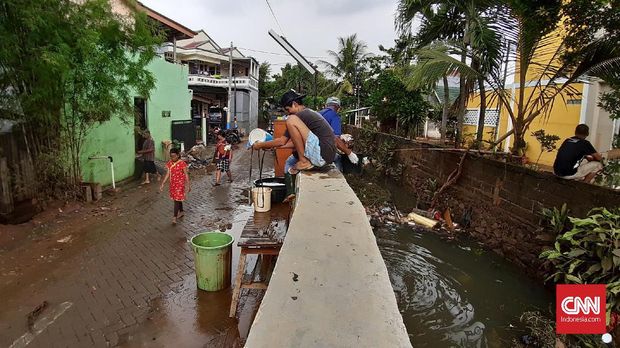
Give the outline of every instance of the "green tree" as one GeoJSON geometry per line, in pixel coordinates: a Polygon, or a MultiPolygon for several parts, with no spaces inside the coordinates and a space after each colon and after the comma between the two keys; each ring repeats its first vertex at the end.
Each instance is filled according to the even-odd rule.
{"type": "MultiPolygon", "coordinates": [[[[471,69],[481,72],[476,76],[459,74],[459,96],[456,102],[457,126],[456,143],[460,145],[467,98],[476,85],[481,97],[480,114],[477,138],[477,144],[482,141],[486,103],[486,87],[484,79],[484,75],[501,66],[501,43],[500,39],[491,26],[491,19],[497,15],[497,10],[492,6],[492,1],[422,1],[400,0],[398,7],[396,21],[397,26],[401,31],[406,33],[410,32],[412,23],[416,15],[422,22],[414,40],[415,49],[424,49],[426,52],[436,50],[444,54],[460,56],[460,65],[468,65],[471,69]]],[[[446,77],[455,72],[442,69],[440,74],[427,74],[427,61],[423,60],[420,64],[415,65],[410,69],[405,69],[405,76],[413,74],[414,78],[409,78],[408,85],[412,88],[426,88],[435,87],[440,79],[443,80],[444,98],[441,133],[444,138],[450,108],[449,89],[446,77]]]]}
{"type": "MultiPolygon", "coordinates": [[[[517,95],[504,88],[504,78],[499,68],[482,70],[450,55],[463,49],[457,44],[446,43],[443,50],[431,49],[418,51],[418,60],[424,67],[424,77],[438,79],[447,73],[457,73],[463,77],[478,81],[482,78],[491,89],[491,99],[497,100],[512,120],[513,129],[500,137],[493,145],[497,145],[514,133],[513,153],[521,155],[525,146],[524,137],[528,128],[536,118],[547,116],[557,99],[563,99],[569,94],[577,92],[572,85],[584,76],[602,76],[616,71],[619,57],[617,45],[605,40],[582,40],[578,46],[569,47],[571,33],[565,34],[560,30],[562,14],[562,0],[539,1],[500,1],[500,6],[494,11],[495,16],[486,17],[491,21],[488,26],[505,41],[510,42],[515,51],[511,51],[511,59],[515,59],[518,68],[515,77],[517,88],[517,95]],[[563,59],[569,52],[572,59],[563,59]]],[[[472,50],[471,57],[475,57],[476,50],[472,50]]],[[[472,42],[471,48],[477,47],[472,42]]]]}
{"type": "Polygon", "coordinates": [[[367,89],[370,91],[367,100],[372,109],[372,113],[378,117],[381,121],[387,123],[398,122],[398,124],[408,135],[429,116],[431,111],[431,106],[424,98],[423,94],[419,91],[411,91],[406,88],[396,72],[393,68],[388,68],[382,70],[377,76],[367,82],[367,89]]]}
{"type": "Polygon", "coordinates": [[[79,4],[69,0],[52,0],[30,1],[6,0],[0,6],[0,33],[4,39],[0,50],[0,90],[4,101],[11,105],[17,105],[20,111],[11,116],[24,121],[32,140],[35,158],[40,159],[51,152],[56,157],[49,160],[55,161],[66,156],[69,160],[68,177],[73,184],[79,184],[81,147],[85,137],[93,126],[116,116],[133,125],[133,95],[138,95],[147,98],[156,81],[146,67],[155,55],[155,46],[161,42],[144,14],[134,9],[134,16],[126,17],[113,13],[109,2],[105,0],[90,0],[79,4]]]}
{"type": "Polygon", "coordinates": [[[262,62],[259,67],[259,108],[261,117],[265,120],[269,121],[269,105],[268,96],[270,95],[270,91],[268,86],[272,85],[270,83],[271,65],[267,62],[262,62]]]}
{"type": "Polygon", "coordinates": [[[353,93],[357,98],[360,94],[360,87],[363,80],[366,69],[365,62],[371,55],[368,51],[366,43],[358,39],[357,34],[353,34],[347,37],[338,37],[338,47],[337,51],[330,50],[326,51],[334,62],[321,61],[327,68],[327,72],[338,79],[339,95],[342,96],[346,94],[352,95],[353,93]]]}
{"type": "Polygon", "coordinates": [[[315,103],[320,108],[324,103],[327,97],[336,93],[336,84],[320,72],[317,79],[317,89],[318,95],[316,101],[314,98],[314,76],[308,72],[302,67],[298,65],[286,64],[282,69],[280,73],[273,75],[266,85],[266,97],[272,104],[276,104],[282,94],[291,89],[308,96],[305,100],[306,104],[311,107],[315,107],[315,103]]]}

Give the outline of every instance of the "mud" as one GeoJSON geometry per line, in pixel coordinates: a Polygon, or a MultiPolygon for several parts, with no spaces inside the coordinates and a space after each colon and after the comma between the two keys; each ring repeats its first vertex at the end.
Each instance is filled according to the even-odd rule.
{"type": "MultiPolygon", "coordinates": [[[[25,224],[8,228],[0,225],[0,296],[3,300],[3,308],[0,314],[0,346],[9,346],[27,331],[27,317],[42,301],[48,301],[52,309],[64,303],[68,304],[62,315],[34,337],[28,347],[46,347],[51,340],[60,346],[193,347],[228,347],[241,346],[247,335],[263,292],[252,290],[240,300],[238,319],[228,318],[232,289],[211,293],[203,292],[196,288],[191,251],[187,243],[193,234],[207,230],[221,230],[230,232],[237,240],[252,210],[247,201],[249,153],[239,149],[231,167],[235,182],[212,188],[213,175],[191,173],[192,187],[186,206],[186,215],[176,227],[171,225],[172,206],[166,194],[158,194],[156,183],[140,187],[135,183],[123,187],[121,193],[93,204],[59,205],[25,224]],[[163,267],[165,274],[157,269],[163,267]]],[[[235,242],[233,250],[233,278],[238,263],[239,251],[235,242]]],[[[256,259],[249,259],[248,269],[255,267],[256,259]]],[[[255,162],[253,181],[259,175],[255,162]]],[[[266,168],[271,166],[270,156],[266,156],[266,168]]]]}

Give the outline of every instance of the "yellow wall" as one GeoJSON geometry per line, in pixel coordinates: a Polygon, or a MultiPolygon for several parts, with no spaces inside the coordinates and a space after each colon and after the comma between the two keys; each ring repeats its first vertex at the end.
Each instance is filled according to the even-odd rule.
{"type": "MultiPolygon", "coordinates": [[[[564,139],[574,135],[574,129],[579,123],[581,111],[581,104],[567,104],[567,99],[582,99],[583,84],[577,83],[572,86],[579,95],[569,96],[557,96],[552,109],[546,118],[542,115],[536,118],[530,126],[524,137],[527,144],[526,155],[530,161],[535,163],[540,153],[541,146],[531,133],[540,129],[544,129],[548,135],[558,135],[561,139],[557,141],[556,146],[559,148],[564,139]]],[[[499,128],[496,135],[500,136],[508,130],[509,116],[504,106],[500,111],[500,115],[499,128]]],[[[549,166],[553,165],[557,151],[542,154],[539,164],[549,166]]],[[[463,128],[465,137],[470,143],[475,137],[476,127],[467,125],[463,128]],[[474,134],[473,138],[470,134],[474,134]]],[[[480,100],[479,95],[475,94],[469,97],[467,108],[472,109],[480,107],[480,100]]],[[[529,98],[532,93],[538,93],[537,89],[531,87],[526,89],[525,94],[525,98],[529,98]]],[[[488,132],[493,129],[490,127],[485,127],[484,139],[490,139],[488,132]]],[[[493,103],[489,103],[488,109],[493,109],[497,108],[497,100],[493,103]]],[[[519,98],[519,89],[515,89],[516,98],[519,98]]],[[[511,147],[515,137],[511,137],[509,145],[511,147]]],[[[497,148],[503,150],[503,146],[497,148]]],[[[516,113],[516,108],[517,102],[514,107],[516,113]]],[[[587,101],[582,100],[582,104],[587,101]]]]}
{"type": "MultiPolygon", "coordinates": [[[[557,97],[553,108],[547,118],[541,116],[532,122],[524,138],[527,144],[526,155],[531,162],[535,162],[540,153],[541,147],[538,142],[531,134],[531,133],[540,129],[544,129],[548,135],[556,135],[560,137],[556,145],[558,149],[565,139],[574,135],[575,128],[579,123],[581,111],[581,104],[567,104],[561,97],[557,97]]],[[[552,166],[558,150],[548,153],[544,152],[541,158],[539,164],[552,166]]],[[[575,84],[573,87],[581,93],[583,89],[583,84],[575,84]]],[[[570,98],[580,99],[581,95],[570,98]]],[[[581,103],[585,103],[584,99],[581,103]]]]}

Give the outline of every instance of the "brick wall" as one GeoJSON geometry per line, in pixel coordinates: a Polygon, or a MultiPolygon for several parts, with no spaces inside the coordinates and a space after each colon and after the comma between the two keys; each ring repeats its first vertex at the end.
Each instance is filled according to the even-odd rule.
{"type": "MultiPolygon", "coordinates": [[[[539,227],[541,207],[560,207],[564,202],[568,205],[572,216],[583,217],[593,207],[620,207],[620,192],[584,183],[560,179],[549,173],[541,173],[503,161],[486,158],[473,154],[468,154],[465,160],[461,176],[455,185],[451,186],[440,198],[439,208],[450,207],[456,221],[460,220],[465,210],[471,209],[473,213],[470,226],[466,232],[487,246],[522,267],[535,273],[540,263],[538,255],[544,246],[552,244],[555,237],[545,232],[539,227]]],[[[428,188],[428,178],[436,178],[440,187],[457,166],[463,153],[421,150],[422,151],[397,151],[395,160],[403,166],[403,184],[418,197],[424,196],[424,190],[428,188]]],[[[421,148],[434,146],[383,133],[375,133],[376,142],[393,141],[398,149],[421,148]]],[[[359,130],[349,126],[346,132],[358,136],[359,130]]]]}

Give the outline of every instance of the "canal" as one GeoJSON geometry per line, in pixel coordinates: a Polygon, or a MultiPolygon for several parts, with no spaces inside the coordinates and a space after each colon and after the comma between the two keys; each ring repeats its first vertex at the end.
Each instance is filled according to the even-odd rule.
{"type": "MultiPolygon", "coordinates": [[[[538,311],[545,314],[552,313],[553,297],[539,281],[529,278],[524,272],[491,251],[487,251],[478,243],[463,237],[449,240],[432,231],[417,227],[393,224],[377,226],[374,230],[380,250],[385,261],[403,318],[414,347],[504,347],[513,346],[513,340],[518,340],[529,332],[520,321],[521,314],[528,311],[538,311]]],[[[392,183],[384,185],[401,211],[408,212],[413,206],[411,195],[392,183]]]]}

